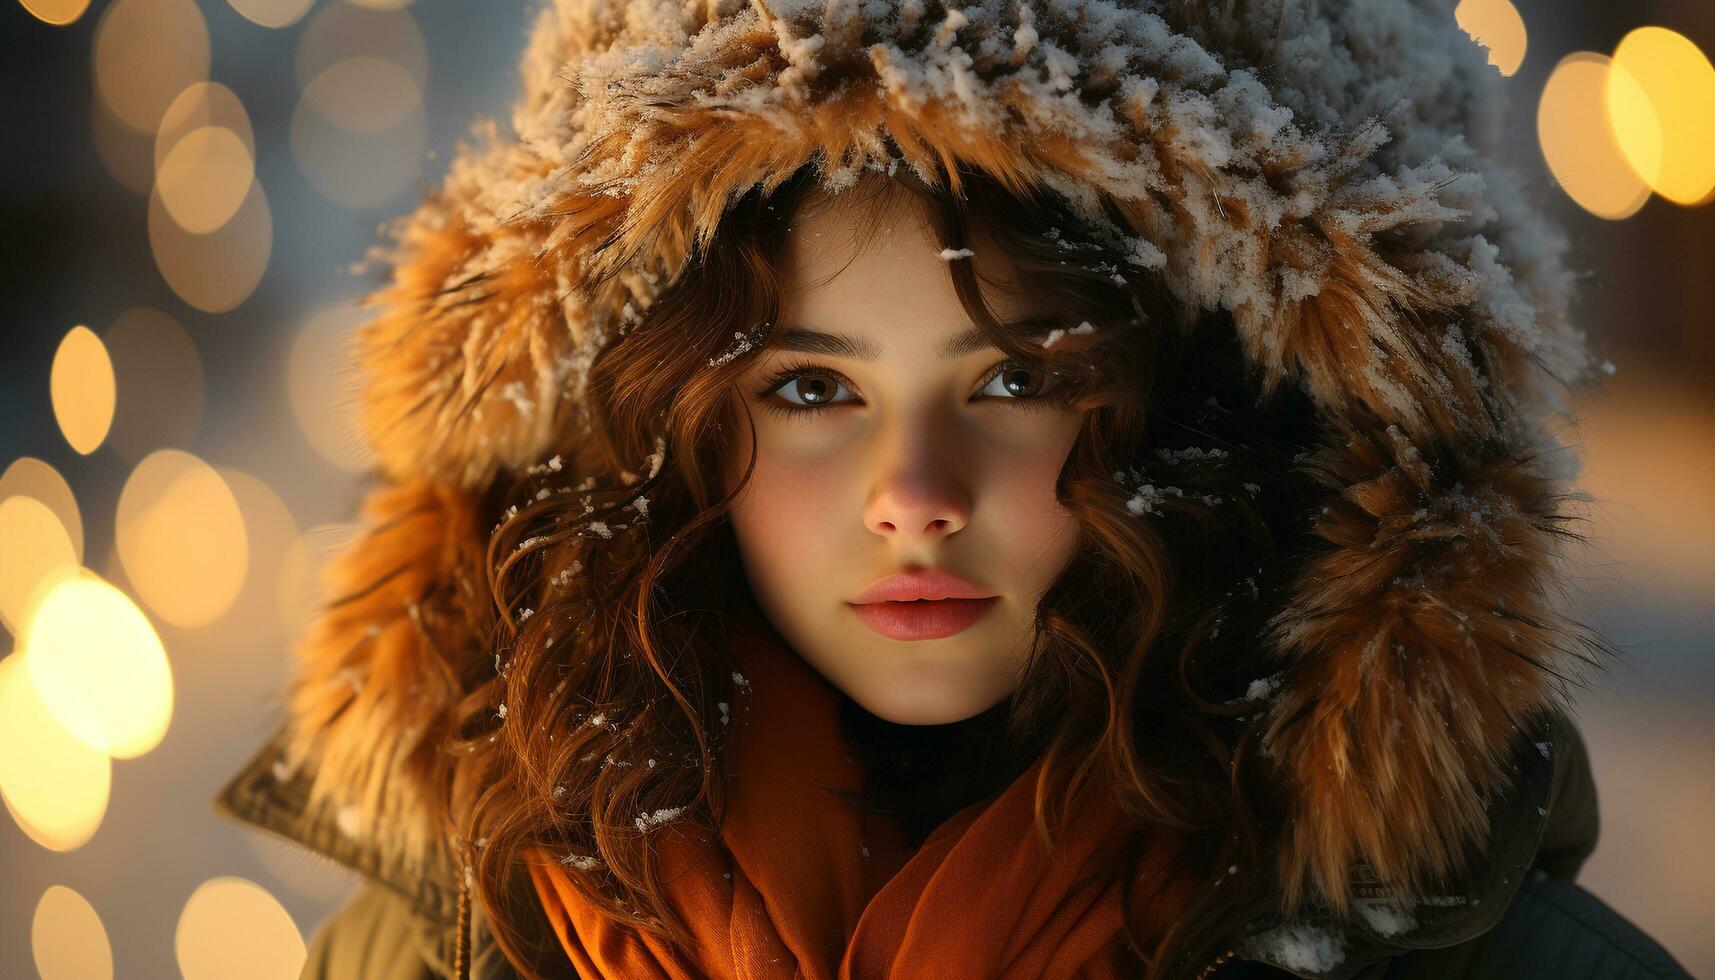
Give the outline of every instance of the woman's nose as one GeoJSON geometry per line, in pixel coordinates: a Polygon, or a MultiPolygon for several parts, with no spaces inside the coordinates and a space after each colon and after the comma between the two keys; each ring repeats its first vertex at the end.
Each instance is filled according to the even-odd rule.
{"type": "Polygon", "coordinates": [[[963,528],[969,520],[971,504],[960,461],[955,453],[920,440],[914,440],[914,445],[899,447],[882,469],[883,475],[874,488],[865,510],[865,525],[875,533],[890,538],[903,536],[946,537],[963,528]]]}

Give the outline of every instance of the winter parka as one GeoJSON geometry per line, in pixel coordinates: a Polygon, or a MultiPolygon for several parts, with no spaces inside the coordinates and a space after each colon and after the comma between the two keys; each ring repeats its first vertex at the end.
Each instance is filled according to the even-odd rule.
{"type": "Polygon", "coordinates": [[[455,154],[443,183],[390,228],[389,282],[366,299],[377,313],[356,332],[363,430],[377,460],[359,534],[323,573],[328,598],[298,644],[284,727],[218,795],[220,809],[360,871],[365,888],[315,936],[308,977],[507,977],[444,822],[449,786],[423,776],[453,725],[458,678],[491,656],[467,612],[482,599],[493,490],[509,476],[555,468],[569,434],[587,430],[582,401],[593,358],[618,335],[648,326],[648,307],[711,237],[729,203],[810,166],[836,192],[871,170],[945,186],[947,173],[969,166],[1057,196],[1124,245],[1134,276],[1154,276],[1187,311],[1222,314],[1262,395],[1292,387],[1313,405],[1325,437],[1299,458],[1323,488],[1300,516],[1314,533],[1257,642],[1277,663],[1267,707],[1250,718],[1276,772],[1285,828],[1272,862],[1278,875],[1346,894],[1363,915],[1338,929],[1311,911],[1249,936],[1210,976],[1667,978],[1685,975],[1658,946],[1572,881],[1596,837],[1595,797],[1584,754],[1562,708],[1584,637],[1555,609],[1576,466],[1550,430],[1563,387],[1599,378],[1578,323],[1564,237],[1545,220],[1532,186],[1497,160],[1505,82],[1453,20],[1454,0],[805,0],[550,0],[535,16],[508,129],[491,123],[455,154]],[[1480,871],[1462,891],[1401,904],[1398,882],[1443,880],[1455,854],[1478,854],[1480,871]]]}
{"type": "MultiPolygon", "coordinates": [[[[1659,944],[1575,881],[1580,868],[1596,846],[1599,825],[1597,799],[1585,745],[1569,719],[1556,711],[1545,722],[1542,742],[1520,739],[1523,779],[1494,810],[1487,838],[1489,873],[1466,894],[1448,897],[1444,914],[1393,940],[1375,933],[1350,937],[1345,961],[1335,971],[1317,972],[1290,943],[1249,951],[1210,966],[1202,980],[1297,977],[1334,980],[1689,980],[1689,975],[1659,944]]],[[[352,839],[330,816],[318,820],[305,813],[306,778],[281,779],[286,741],[283,732],[265,745],[216,797],[217,811],[249,826],[283,837],[351,869],[360,876],[354,894],[313,932],[302,980],[512,980],[518,975],[499,954],[478,903],[472,903],[450,868],[389,860],[380,848],[352,839]]],[[[546,976],[575,976],[568,965],[543,965],[546,976]]],[[[1353,882],[1355,894],[1379,894],[1359,878],[1353,882]]],[[[518,894],[529,895],[527,881],[520,876],[518,894]]]]}

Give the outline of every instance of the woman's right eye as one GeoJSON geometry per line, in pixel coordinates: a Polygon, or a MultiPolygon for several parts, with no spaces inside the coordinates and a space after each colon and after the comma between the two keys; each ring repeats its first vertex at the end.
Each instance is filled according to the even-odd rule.
{"type": "Polygon", "coordinates": [[[789,415],[813,414],[824,410],[827,406],[848,403],[856,398],[838,399],[838,393],[841,388],[849,388],[843,378],[830,370],[799,367],[785,370],[770,380],[761,394],[765,406],[772,410],[789,415]]]}

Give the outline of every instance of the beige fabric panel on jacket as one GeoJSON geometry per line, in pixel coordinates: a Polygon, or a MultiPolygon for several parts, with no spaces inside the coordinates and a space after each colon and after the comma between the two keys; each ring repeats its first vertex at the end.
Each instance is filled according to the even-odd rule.
{"type": "Polygon", "coordinates": [[[319,925],[311,937],[306,963],[299,980],[440,980],[439,975],[428,967],[419,948],[406,906],[383,887],[369,882],[361,883],[352,897],[319,925]]]}

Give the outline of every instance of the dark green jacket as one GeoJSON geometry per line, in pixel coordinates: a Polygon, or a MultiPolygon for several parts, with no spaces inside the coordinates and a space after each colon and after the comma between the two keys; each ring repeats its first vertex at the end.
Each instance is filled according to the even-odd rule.
{"type": "MultiPolygon", "coordinates": [[[[1544,720],[1548,730],[1520,734],[1515,761],[1521,773],[1511,793],[1491,806],[1490,860],[1467,892],[1390,917],[1369,919],[1338,931],[1312,918],[1254,938],[1207,975],[1218,980],[1295,977],[1338,980],[1672,980],[1690,975],[1656,942],[1574,881],[1595,845],[1599,828],[1596,795],[1586,751],[1576,731],[1561,715],[1544,720]],[[1410,922],[1410,928],[1385,935],[1364,924],[1410,922]],[[1279,941],[1281,937],[1324,940],[1320,945],[1279,941]]],[[[468,899],[445,868],[378,867],[376,855],[328,825],[303,820],[303,781],[277,779],[280,739],[273,739],[222,789],[215,802],[219,811],[248,825],[275,833],[345,865],[363,876],[356,893],[313,932],[303,979],[312,980],[501,980],[518,976],[497,950],[479,904],[468,899]]],[[[574,977],[568,963],[543,964],[546,975],[574,977]]],[[[1376,908],[1389,908],[1383,895],[1371,895],[1376,908]]],[[[1354,883],[1354,895],[1368,895],[1362,881],[1354,883]]],[[[528,882],[519,879],[520,894],[529,900],[528,882]]]]}

